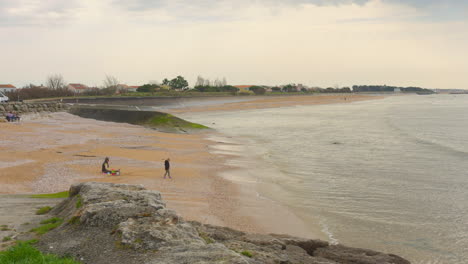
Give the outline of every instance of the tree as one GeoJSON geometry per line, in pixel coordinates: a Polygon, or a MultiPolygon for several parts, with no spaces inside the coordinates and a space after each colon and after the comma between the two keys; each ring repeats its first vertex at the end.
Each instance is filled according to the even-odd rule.
{"type": "MultiPolygon", "coordinates": [[[[188,87],[188,82],[181,76],[177,76],[177,77],[171,80],[168,85],[174,89],[183,89],[187,87],[188,87]]],[[[163,83],[164,85],[164,82],[163,83]]]]}
{"type": "Polygon", "coordinates": [[[160,89],[159,85],[153,84],[146,84],[142,86],[141,85],[138,89],[137,87],[137,92],[154,92],[159,89],[160,89]]]}
{"type": "Polygon", "coordinates": [[[104,88],[113,88],[117,89],[117,87],[119,83],[118,79],[115,77],[110,75],[106,75],[104,82],[104,88]]]}
{"type": "Polygon", "coordinates": [[[46,82],[46,86],[50,89],[56,90],[65,88],[65,82],[62,75],[60,74],[55,74],[48,76],[46,82]]]}
{"type": "Polygon", "coordinates": [[[202,76],[199,76],[198,75],[197,80],[194,87],[201,86],[203,86],[205,82],[204,78],[202,76]]]}
{"type": "Polygon", "coordinates": [[[162,81],[162,85],[169,85],[170,83],[170,81],[166,78],[162,81]]]}
{"type": "Polygon", "coordinates": [[[292,84],[287,84],[289,85],[285,85],[282,89],[283,92],[293,92],[297,91],[296,85],[292,84]]]}
{"type": "Polygon", "coordinates": [[[271,90],[275,92],[280,92],[281,90],[281,88],[279,87],[272,87],[271,90]]]}
{"type": "Polygon", "coordinates": [[[251,91],[252,91],[257,95],[261,95],[265,94],[266,90],[264,87],[258,86],[253,86],[248,89],[251,91]]]}
{"type": "Polygon", "coordinates": [[[118,86],[119,82],[117,78],[113,76],[109,75],[106,75],[104,82],[104,86],[103,93],[106,95],[112,95],[116,93],[117,91],[118,86]]]}

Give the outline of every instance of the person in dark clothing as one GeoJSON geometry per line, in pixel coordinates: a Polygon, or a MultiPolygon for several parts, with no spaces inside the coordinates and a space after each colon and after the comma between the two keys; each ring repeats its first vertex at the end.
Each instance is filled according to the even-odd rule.
{"type": "Polygon", "coordinates": [[[111,172],[112,171],[108,170],[109,166],[109,159],[110,158],[106,157],[104,163],[102,165],[102,173],[106,173],[106,174],[111,172]]]}
{"type": "Polygon", "coordinates": [[[170,160],[168,157],[164,162],[165,170],[164,179],[165,179],[167,175],[170,179],[172,179],[170,175],[170,160]]]}
{"type": "Polygon", "coordinates": [[[105,160],[102,165],[102,173],[104,173],[110,175],[119,176],[120,174],[120,169],[116,170],[114,169],[110,169],[109,171],[109,158],[107,157],[106,156],[105,160]]]}

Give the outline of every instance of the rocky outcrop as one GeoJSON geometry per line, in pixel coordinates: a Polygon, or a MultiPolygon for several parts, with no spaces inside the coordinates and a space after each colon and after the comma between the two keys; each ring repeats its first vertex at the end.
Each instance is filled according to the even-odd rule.
{"type": "Polygon", "coordinates": [[[44,235],[38,245],[41,250],[61,255],[72,256],[84,263],[102,264],[129,263],[231,263],[235,264],[264,263],[310,263],[321,264],[342,263],[369,264],[373,263],[386,264],[405,264],[409,262],[397,256],[361,249],[330,245],[324,241],[299,238],[283,235],[273,235],[250,234],[227,228],[185,221],[174,211],[167,209],[158,192],[145,190],[142,186],[102,183],[84,183],[71,186],[70,197],[51,210],[51,214],[64,219],[62,226],[44,235]]]}
{"type": "Polygon", "coordinates": [[[19,102],[9,102],[7,103],[0,103],[0,116],[4,116],[10,111],[19,113],[20,114],[32,113],[51,112],[67,111],[70,105],[57,102],[39,102],[35,103],[19,102]]]}

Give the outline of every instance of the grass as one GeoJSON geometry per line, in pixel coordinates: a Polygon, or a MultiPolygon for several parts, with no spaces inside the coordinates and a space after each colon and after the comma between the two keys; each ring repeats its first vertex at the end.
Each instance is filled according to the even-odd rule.
{"type": "Polygon", "coordinates": [[[241,252],[241,254],[250,258],[254,257],[253,256],[253,254],[249,251],[245,250],[241,252]]]}
{"type": "Polygon", "coordinates": [[[39,209],[36,211],[36,215],[43,215],[48,213],[52,208],[53,207],[48,206],[44,206],[46,207],[43,207],[39,209]]]}
{"type": "Polygon", "coordinates": [[[215,242],[212,238],[208,236],[209,235],[203,232],[200,232],[199,235],[205,242],[207,244],[211,244],[215,242]]]}
{"type": "Polygon", "coordinates": [[[68,191],[64,191],[64,192],[53,193],[49,194],[41,194],[31,195],[30,198],[61,198],[65,198],[69,197],[69,193],[68,191]]]}
{"type": "Polygon", "coordinates": [[[189,122],[169,114],[164,114],[166,115],[161,115],[154,117],[147,122],[152,126],[157,126],[155,127],[163,126],[167,126],[183,128],[201,129],[205,129],[209,128],[205,126],[200,124],[189,122]]]}
{"type": "Polygon", "coordinates": [[[7,225],[1,225],[0,227],[0,231],[7,231],[11,230],[10,227],[9,229],[7,225]]]}
{"type": "Polygon", "coordinates": [[[3,252],[0,252],[0,264],[63,264],[78,264],[80,263],[70,258],[60,258],[57,256],[50,254],[44,254],[42,253],[31,245],[32,243],[25,242],[21,242],[16,245],[3,252]]]}
{"type": "Polygon", "coordinates": [[[42,221],[41,223],[42,225],[36,228],[30,230],[33,232],[35,232],[40,235],[44,234],[56,228],[62,224],[63,223],[63,219],[55,217],[42,221]]]}
{"type": "Polygon", "coordinates": [[[13,239],[9,236],[7,236],[3,238],[2,241],[3,242],[11,241],[13,239]]]}
{"type": "Polygon", "coordinates": [[[75,203],[77,209],[81,208],[83,205],[82,199],[80,195],[77,195],[77,199],[76,204],[75,203]]]}

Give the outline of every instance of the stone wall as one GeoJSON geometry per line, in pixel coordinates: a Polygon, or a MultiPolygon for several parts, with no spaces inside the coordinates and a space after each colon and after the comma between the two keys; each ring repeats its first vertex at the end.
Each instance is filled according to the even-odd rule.
{"type": "Polygon", "coordinates": [[[6,103],[0,103],[0,114],[3,118],[9,111],[16,112],[21,115],[30,113],[53,112],[67,111],[70,105],[57,102],[39,102],[35,103],[19,102],[10,102],[6,103]]]}

